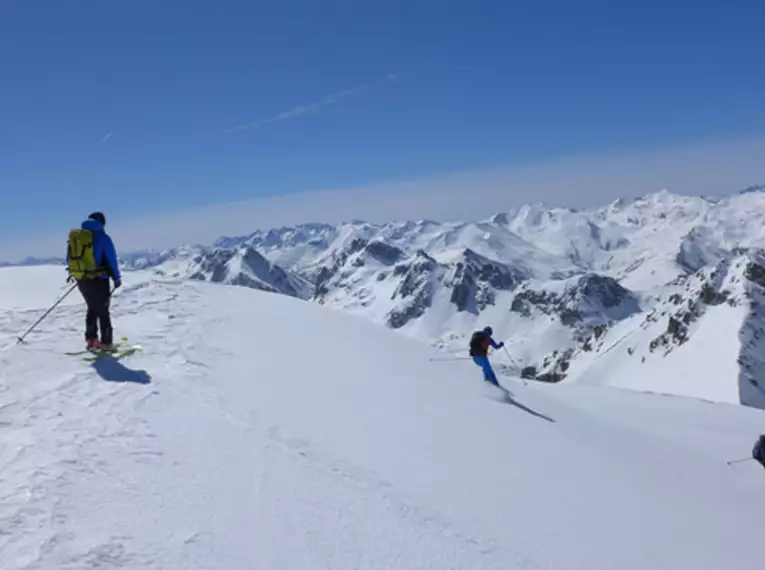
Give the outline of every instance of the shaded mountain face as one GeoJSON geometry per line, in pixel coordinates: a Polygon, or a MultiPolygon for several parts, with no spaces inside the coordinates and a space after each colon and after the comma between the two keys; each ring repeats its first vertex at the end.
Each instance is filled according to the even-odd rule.
{"type": "Polygon", "coordinates": [[[525,284],[516,294],[511,303],[510,311],[517,315],[523,331],[534,330],[541,349],[531,351],[532,355],[526,358],[520,371],[525,378],[533,378],[549,382],[557,382],[565,379],[570,360],[577,349],[587,351],[592,350],[593,343],[603,336],[611,326],[640,312],[639,298],[612,278],[592,273],[587,273],[567,280],[525,284]]]}
{"type": "Polygon", "coordinates": [[[633,293],[623,287],[613,278],[591,273],[560,282],[551,282],[538,288],[528,285],[514,297],[510,310],[527,317],[532,317],[535,311],[554,316],[564,325],[573,327],[579,324],[598,324],[626,318],[640,310],[639,302],[633,293]]]}
{"type": "Polygon", "coordinates": [[[423,252],[418,252],[413,258],[404,263],[397,265],[392,273],[392,277],[400,279],[391,297],[391,301],[396,304],[386,314],[386,324],[395,329],[401,328],[410,322],[423,316],[432,305],[434,296],[441,282],[443,270],[438,263],[423,252]]]}
{"type": "Polygon", "coordinates": [[[291,273],[270,262],[252,247],[246,246],[233,249],[213,249],[194,258],[188,269],[188,275],[189,279],[240,286],[307,299],[310,293],[310,284],[301,277],[291,273]]]}
{"type": "Polygon", "coordinates": [[[531,276],[528,270],[514,268],[488,259],[467,248],[458,260],[447,266],[448,271],[445,281],[445,286],[451,289],[450,299],[458,311],[469,311],[477,314],[488,306],[496,304],[496,292],[501,291],[510,291],[514,289],[523,281],[531,276]]]}

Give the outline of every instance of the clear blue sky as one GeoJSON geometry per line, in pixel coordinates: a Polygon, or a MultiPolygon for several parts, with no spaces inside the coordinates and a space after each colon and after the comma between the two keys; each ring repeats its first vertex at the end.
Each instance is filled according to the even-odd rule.
{"type": "Polygon", "coordinates": [[[215,0],[0,0],[0,239],[21,239],[48,226],[69,227],[92,209],[103,209],[112,220],[230,201],[319,189],[360,186],[450,172],[526,163],[569,156],[765,134],[763,31],[765,2],[649,0],[641,2],[538,0],[533,2],[421,0],[276,0],[267,2],[215,0]]]}

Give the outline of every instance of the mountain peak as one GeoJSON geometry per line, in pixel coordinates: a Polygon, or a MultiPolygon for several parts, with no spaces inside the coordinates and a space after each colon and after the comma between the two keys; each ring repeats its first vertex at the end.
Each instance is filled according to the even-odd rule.
{"type": "Polygon", "coordinates": [[[510,221],[510,215],[507,213],[498,213],[491,217],[489,221],[494,224],[505,226],[509,225],[510,221]]]}
{"type": "Polygon", "coordinates": [[[765,184],[755,184],[757,185],[752,185],[745,188],[739,191],[739,194],[747,194],[752,193],[765,192],[765,184]]]}

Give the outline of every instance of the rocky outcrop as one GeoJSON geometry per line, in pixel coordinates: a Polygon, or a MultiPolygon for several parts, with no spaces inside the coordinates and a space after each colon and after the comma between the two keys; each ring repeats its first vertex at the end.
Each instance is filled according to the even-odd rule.
{"type": "MultiPolygon", "coordinates": [[[[314,288],[313,299],[321,303],[325,300],[326,296],[334,290],[341,288],[350,288],[359,270],[373,264],[381,268],[394,265],[406,256],[400,249],[378,240],[369,241],[363,238],[358,237],[353,239],[341,250],[334,254],[331,265],[324,266],[317,268],[314,278],[314,288]]],[[[377,277],[378,281],[384,280],[388,274],[382,270],[377,277]]]]}
{"type": "Polygon", "coordinates": [[[625,318],[639,311],[639,304],[633,294],[612,278],[590,273],[566,281],[563,285],[552,290],[536,290],[529,285],[521,289],[513,299],[510,310],[526,317],[531,317],[534,311],[557,317],[563,325],[574,327],[582,324],[592,325],[625,318]]]}
{"type": "Polygon", "coordinates": [[[544,382],[551,383],[556,383],[562,381],[565,377],[570,365],[574,350],[572,347],[564,351],[555,351],[543,360],[540,371],[536,372],[534,379],[544,382]]]}
{"type": "Polygon", "coordinates": [[[449,273],[445,281],[445,285],[452,288],[450,300],[457,308],[458,312],[468,311],[476,314],[488,307],[495,304],[496,298],[496,291],[509,291],[517,287],[519,283],[528,277],[527,273],[488,259],[466,248],[459,260],[448,265],[449,273]]]}
{"type": "Polygon", "coordinates": [[[739,340],[741,347],[738,363],[740,368],[739,381],[739,391],[742,404],[765,409],[765,251],[756,250],[751,253],[744,269],[745,287],[749,309],[739,333],[739,340]]]}
{"type": "Polygon", "coordinates": [[[597,274],[590,273],[559,282],[548,282],[541,285],[526,284],[522,286],[513,299],[510,310],[528,320],[543,315],[556,320],[563,326],[571,330],[569,346],[564,346],[545,357],[542,361],[529,363],[525,374],[533,374],[536,379],[547,382],[559,382],[565,378],[569,369],[571,360],[578,351],[589,352],[599,348],[609,328],[613,323],[628,318],[640,311],[639,304],[634,294],[611,278],[597,274]]]}
{"type": "Polygon", "coordinates": [[[440,268],[438,262],[420,250],[411,261],[395,266],[393,274],[402,279],[392,295],[392,300],[398,301],[397,306],[386,315],[386,322],[392,328],[397,329],[420,317],[431,307],[440,268]]]}
{"type": "Polygon", "coordinates": [[[732,289],[739,279],[732,272],[731,259],[723,259],[714,266],[701,269],[692,276],[692,280],[684,282],[684,292],[675,292],[668,296],[663,304],[664,308],[658,316],[654,310],[645,320],[656,322],[659,316],[668,318],[665,331],[650,342],[649,347],[651,353],[662,349],[665,355],[675,347],[682,346],[690,339],[692,326],[703,316],[709,308],[725,304],[735,305],[738,301],[733,293],[732,289]]]}
{"type": "Polygon", "coordinates": [[[287,271],[265,259],[258,251],[251,247],[246,246],[233,249],[217,248],[196,256],[191,263],[189,270],[189,279],[241,286],[306,299],[310,292],[310,285],[300,277],[287,271]]]}
{"type": "Polygon", "coordinates": [[[749,261],[746,266],[744,276],[750,281],[761,287],[765,288],[765,267],[757,262],[753,261],[749,261]]]}

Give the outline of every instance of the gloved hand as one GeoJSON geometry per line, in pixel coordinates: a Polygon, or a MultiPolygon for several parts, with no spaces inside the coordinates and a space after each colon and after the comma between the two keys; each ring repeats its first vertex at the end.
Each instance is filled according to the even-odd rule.
{"type": "Polygon", "coordinates": [[[500,349],[504,347],[505,345],[505,343],[504,342],[500,342],[498,345],[498,349],[499,347],[500,349]]]}
{"type": "Polygon", "coordinates": [[[122,284],[120,280],[114,280],[114,282],[113,286],[114,286],[113,290],[115,291],[119,288],[120,288],[122,284]]]}

